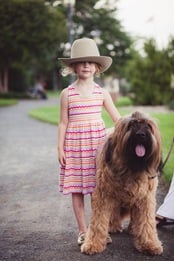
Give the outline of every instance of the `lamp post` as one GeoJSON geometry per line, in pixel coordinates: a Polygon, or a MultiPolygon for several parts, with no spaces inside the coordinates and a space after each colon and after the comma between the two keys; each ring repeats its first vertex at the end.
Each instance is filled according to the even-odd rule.
{"type": "MultiPolygon", "coordinates": [[[[70,49],[74,39],[73,26],[73,18],[72,20],[74,10],[75,2],[75,0],[63,0],[63,4],[67,7],[68,21],[68,35],[70,47],[70,49]]],[[[73,75],[70,75],[70,82],[71,84],[74,80],[74,79],[73,75]]]]}
{"type": "Polygon", "coordinates": [[[72,20],[75,3],[75,0],[63,0],[64,5],[67,7],[68,19],[68,33],[69,41],[70,45],[72,45],[73,39],[73,18],[72,20]]]}

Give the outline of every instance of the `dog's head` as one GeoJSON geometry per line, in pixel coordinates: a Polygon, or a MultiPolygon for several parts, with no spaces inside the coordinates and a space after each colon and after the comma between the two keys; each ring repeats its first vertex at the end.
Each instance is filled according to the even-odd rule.
{"type": "MultiPolygon", "coordinates": [[[[134,172],[139,172],[145,170],[149,172],[153,172],[158,169],[161,159],[161,139],[159,130],[156,123],[151,119],[144,114],[139,112],[135,112],[130,116],[122,117],[116,125],[113,135],[111,135],[109,139],[108,150],[110,154],[110,158],[112,157],[111,153],[118,155],[122,158],[122,162],[130,169],[134,172]]],[[[106,160],[109,159],[107,152],[106,154],[106,160]]]]}

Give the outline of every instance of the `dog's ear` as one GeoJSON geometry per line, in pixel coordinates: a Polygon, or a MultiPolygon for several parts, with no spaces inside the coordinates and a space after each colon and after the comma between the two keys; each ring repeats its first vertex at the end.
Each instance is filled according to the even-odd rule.
{"type": "Polygon", "coordinates": [[[111,138],[109,138],[106,143],[105,146],[105,160],[107,164],[111,163],[112,156],[113,150],[113,148],[111,138]]]}

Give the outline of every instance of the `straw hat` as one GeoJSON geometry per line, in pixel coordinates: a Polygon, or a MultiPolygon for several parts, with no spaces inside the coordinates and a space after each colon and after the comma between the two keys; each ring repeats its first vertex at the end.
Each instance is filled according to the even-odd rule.
{"type": "Polygon", "coordinates": [[[93,39],[85,38],[81,38],[83,39],[78,39],[73,42],[71,49],[71,57],[69,58],[58,58],[67,66],[69,66],[74,63],[79,62],[94,62],[100,65],[101,66],[100,71],[100,72],[104,72],[105,71],[109,68],[112,63],[112,58],[107,56],[100,56],[100,54],[97,46],[94,40],[93,39]]]}

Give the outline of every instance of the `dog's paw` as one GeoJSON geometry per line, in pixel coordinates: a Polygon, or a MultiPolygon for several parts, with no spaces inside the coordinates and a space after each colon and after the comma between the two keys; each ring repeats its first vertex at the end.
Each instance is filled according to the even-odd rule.
{"type": "Polygon", "coordinates": [[[138,251],[140,252],[147,253],[153,255],[161,255],[163,252],[163,247],[160,241],[159,242],[155,242],[157,243],[155,244],[151,242],[152,243],[148,243],[141,245],[137,245],[135,246],[138,251]]]}
{"type": "Polygon", "coordinates": [[[105,246],[97,244],[92,244],[84,243],[83,245],[82,243],[81,249],[81,253],[87,254],[88,255],[92,255],[94,254],[103,252],[105,248],[105,246]]]}
{"type": "Polygon", "coordinates": [[[161,255],[163,253],[163,249],[162,244],[161,246],[155,247],[152,249],[151,248],[149,252],[151,253],[149,254],[156,255],[161,255]]]}

